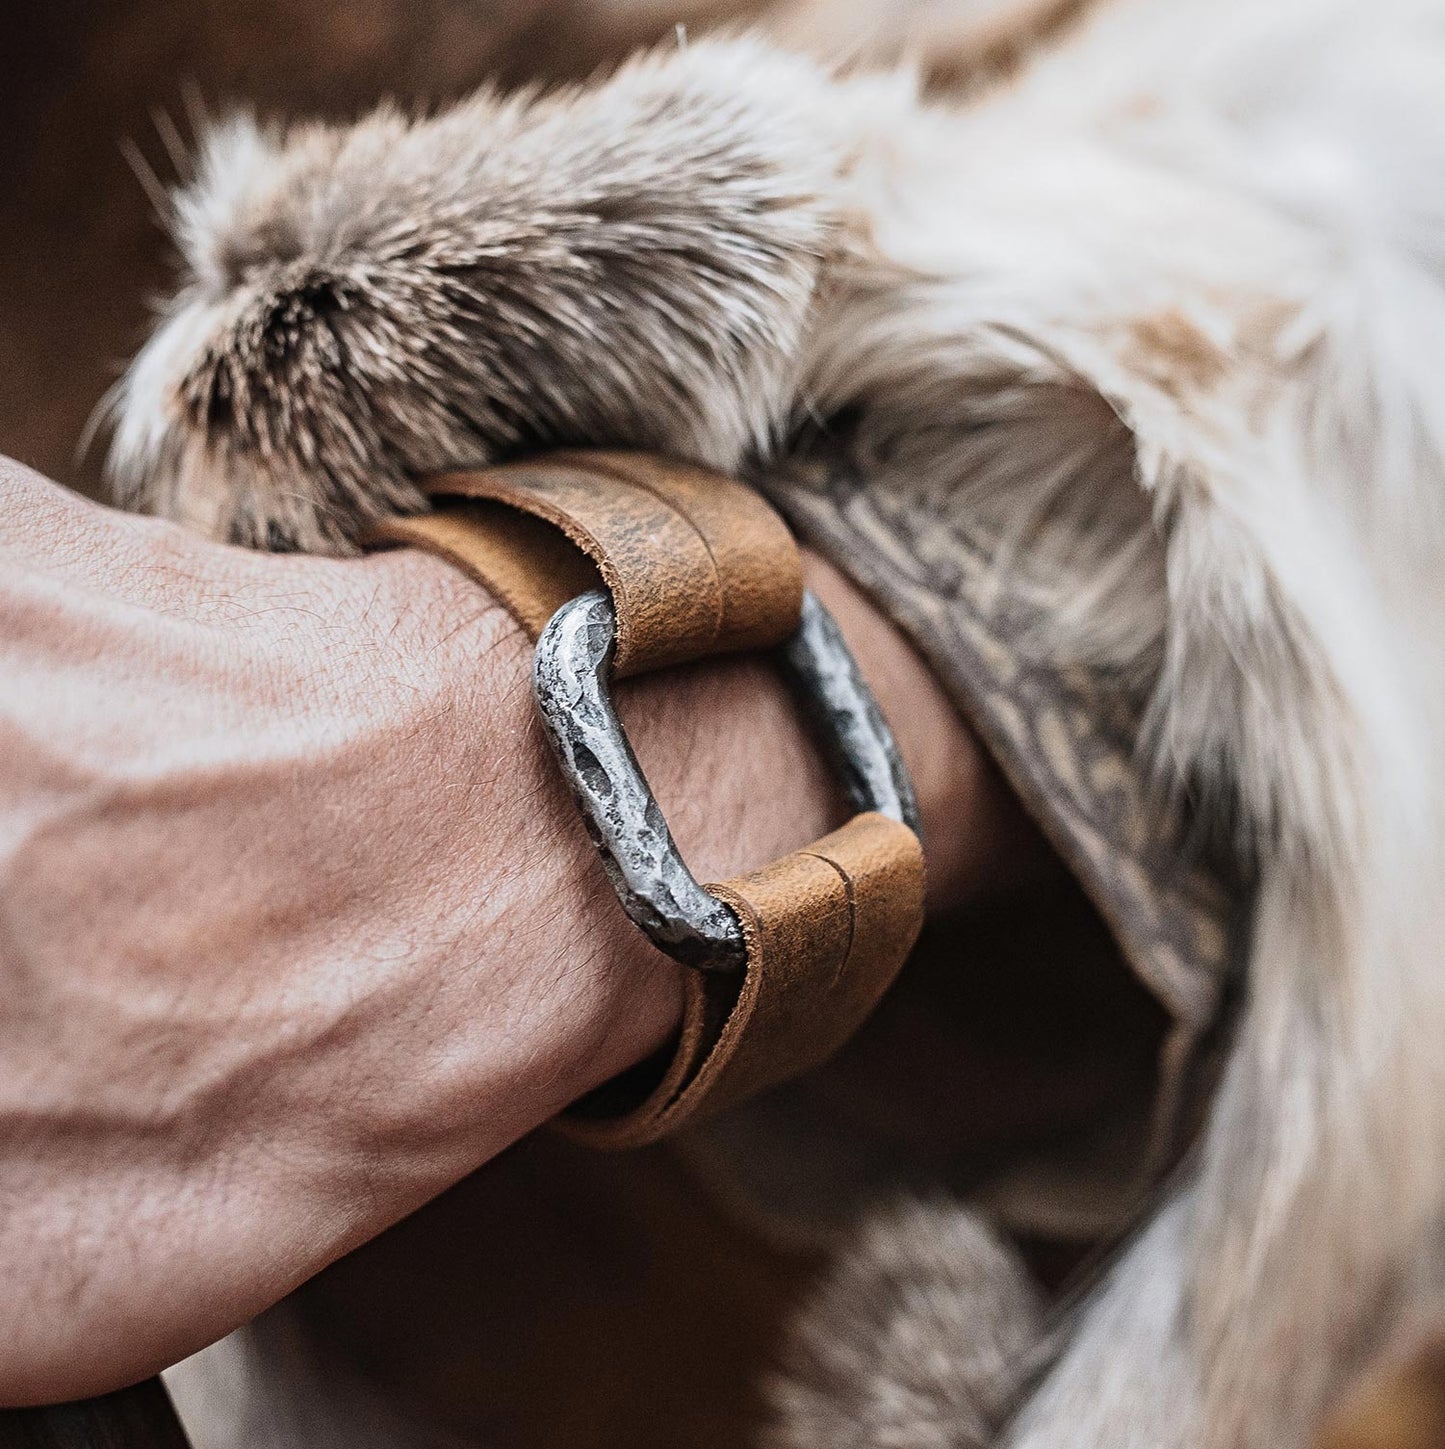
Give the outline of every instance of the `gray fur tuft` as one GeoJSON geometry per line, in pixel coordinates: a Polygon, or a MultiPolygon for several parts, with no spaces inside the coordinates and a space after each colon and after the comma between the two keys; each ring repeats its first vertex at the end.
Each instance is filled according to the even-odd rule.
{"type": "Polygon", "coordinates": [[[777,1419],[767,1449],[979,1449],[991,1439],[1023,1377],[1040,1334],[1039,1298],[1018,1258],[978,1219],[955,1204],[904,1202],[869,1219],[845,1248],[793,1328],[785,1374],[771,1388],[777,1419]]]}

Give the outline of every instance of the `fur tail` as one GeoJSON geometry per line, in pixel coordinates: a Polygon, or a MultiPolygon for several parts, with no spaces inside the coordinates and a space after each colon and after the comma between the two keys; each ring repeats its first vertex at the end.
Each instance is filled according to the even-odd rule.
{"type": "Polygon", "coordinates": [[[839,1255],[816,1296],[793,1327],[785,1371],[770,1388],[777,1421],[766,1443],[771,1449],[980,1449],[989,1441],[1028,1368],[1039,1338],[1039,1298],[1021,1263],[979,1219],[951,1204],[899,1203],[867,1220],[839,1255]]]}
{"type": "Polygon", "coordinates": [[[429,471],[483,465],[516,450],[567,444],[650,446],[728,469],[780,429],[793,393],[793,373],[835,221],[827,194],[838,159],[816,111],[829,82],[813,64],[739,39],[638,57],[597,88],[503,98],[487,90],[438,115],[412,119],[387,106],[353,126],[268,127],[239,116],[205,138],[193,182],[174,197],[172,225],[184,263],[181,285],[117,390],[110,468],[120,499],[248,546],[344,553],[379,515],[422,507],[416,479],[429,471]]]}

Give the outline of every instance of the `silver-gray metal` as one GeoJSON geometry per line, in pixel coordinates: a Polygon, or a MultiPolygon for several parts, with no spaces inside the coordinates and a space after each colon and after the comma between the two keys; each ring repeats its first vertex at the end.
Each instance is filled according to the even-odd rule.
{"type": "Polygon", "coordinates": [[[912,780],[898,750],[894,736],[833,617],[811,591],[804,591],[799,628],[778,652],[788,680],[817,734],[818,742],[843,783],[851,804],[859,811],[874,811],[906,824],[921,838],[921,824],[912,780]]]}
{"type": "Polygon", "coordinates": [[[701,887],[683,861],[614,708],[610,692],[611,663],[615,649],[616,622],[613,601],[606,591],[593,589],[560,608],[539,636],[534,663],[534,693],[543,725],[609,877],[628,916],[664,951],[688,965],[720,969],[742,966],[745,954],[742,930],[733,912],[701,887]]]}
{"type": "MultiPolygon", "coordinates": [[[[746,958],[742,929],[732,909],[701,887],[682,859],[613,706],[609,684],[616,640],[615,606],[606,590],[591,590],[559,608],[538,639],[534,664],[534,693],[541,720],[608,875],[629,918],[666,953],[698,970],[740,970],[746,958]]],[[[811,592],[805,592],[799,629],[777,652],[785,671],[856,809],[876,811],[920,830],[913,786],[892,734],[830,614],[811,592]]]]}

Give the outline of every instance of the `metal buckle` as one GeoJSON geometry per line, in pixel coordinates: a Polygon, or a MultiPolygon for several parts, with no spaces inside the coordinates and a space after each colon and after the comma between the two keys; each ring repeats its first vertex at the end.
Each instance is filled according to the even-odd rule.
{"type": "MultiPolygon", "coordinates": [[[[708,971],[740,971],[747,957],[742,928],[732,909],[703,889],[683,861],[612,704],[610,682],[616,635],[615,605],[606,590],[589,590],[558,609],[538,639],[534,662],[534,695],[544,728],[626,914],[662,950],[685,965],[708,971]]],[[[799,629],[777,652],[784,671],[856,809],[881,813],[920,831],[914,788],[890,730],[832,616],[811,592],[804,591],[799,629]]]]}

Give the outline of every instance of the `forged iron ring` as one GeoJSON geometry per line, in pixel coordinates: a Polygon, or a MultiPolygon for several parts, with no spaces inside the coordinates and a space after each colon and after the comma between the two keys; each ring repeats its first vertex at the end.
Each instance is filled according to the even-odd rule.
{"type": "MultiPolygon", "coordinates": [[[[703,888],[683,861],[613,706],[610,685],[616,638],[616,611],[609,593],[592,589],[559,608],[538,638],[534,662],[534,696],[545,731],[626,914],[662,950],[684,964],[703,970],[741,970],[746,956],[742,928],[732,909],[703,888]]],[[[804,591],[799,629],[776,651],[787,678],[856,810],[880,813],[920,831],[913,786],[890,729],[831,615],[810,591],[804,591]]]]}

